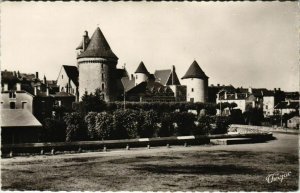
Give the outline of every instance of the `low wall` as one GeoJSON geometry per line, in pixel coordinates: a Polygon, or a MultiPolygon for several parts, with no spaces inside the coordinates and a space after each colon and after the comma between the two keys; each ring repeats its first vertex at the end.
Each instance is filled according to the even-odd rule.
{"type": "Polygon", "coordinates": [[[44,152],[59,151],[78,151],[79,149],[96,150],[107,148],[125,148],[126,146],[135,147],[145,147],[149,145],[154,146],[176,145],[191,144],[197,144],[195,145],[204,144],[209,144],[211,139],[218,139],[241,138],[250,138],[259,141],[264,141],[269,140],[273,138],[271,133],[245,133],[243,134],[229,134],[211,135],[187,136],[152,138],[129,139],[117,140],[90,141],[63,142],[49,143],[34,143],[12,144],[4,144],[1,146],[2,154],[7,154],[11,152],[18,153],[38,153],[42,151],[44,152]]]}
{"type": "Polygon", "coordinates": [[[229,132],[237,132],[242,134],[247,133],[257,133],[268,132],[281,133],[298,134],[299,132],[299,130],[294,129],[290,129],[279,127],[272,127],[260,126],[244,125],[232,124],[231,126],[230,124],[229,132]]]}

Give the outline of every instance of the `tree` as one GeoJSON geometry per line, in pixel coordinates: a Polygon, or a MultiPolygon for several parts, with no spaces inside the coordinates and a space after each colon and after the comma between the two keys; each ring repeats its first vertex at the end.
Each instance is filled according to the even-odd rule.
{"type": "Polygon", "coordinates": [[[243,115],[244,115],[245,123],[251,125],[261,125],[261,121],[262,122],[264,118],[263,114],[263,110],[260,108],[254,107],[256,108],[249,107],[247,111],[245,111],[243,115]]]}
{"type": "Polygon", "coordinates": [[[83,106],[84,110],[84,114],[87,114],[89,112],[101,112],[105,110],[106,106],[106,104],[104,100],[103,102],[103,97],[101,95],[101,91],[98,89],[96,89],[93,95],[92,93],[88,94],[86,91],[85,93],[82,97],[82,101],[81,102],[83,106]]]}

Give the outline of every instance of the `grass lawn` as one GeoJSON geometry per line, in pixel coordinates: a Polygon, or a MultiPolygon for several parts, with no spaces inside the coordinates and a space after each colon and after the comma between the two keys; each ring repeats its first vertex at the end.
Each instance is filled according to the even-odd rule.
{"type": "Polygon", "coordinates": [[[290,154],[279,152],[231,151],[216,150],[214,151],[207,151],[198,149],[187,151],[169,151],[157,152],[153,155],[140,153],[141,154],[122,154],[122,156],[105,156],[83,157],[78,154],[78,157],[66,158],[56,158],[53,156],[49,159],[41,159],[25,161],[18,161],[2,163],[2,190],[47,190],[56,191],[60,190],[69,191],[120,191],[124,190],[131,191],[294,191],[298,189],[298,156],[294,154],[290,154]],[[277,181],[269,183],[265,180],[268,174],[277,172],[278,171],[291,172],[291,175],[286,178],[281,182],[277,181]]]}

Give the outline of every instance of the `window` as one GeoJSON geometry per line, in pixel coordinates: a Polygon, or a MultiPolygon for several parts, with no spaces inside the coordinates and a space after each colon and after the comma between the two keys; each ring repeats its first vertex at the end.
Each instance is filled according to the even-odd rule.
{"type": "Polygon", "coordinates": [[[103,69],[103,64],[101,64],[101,69],[103,69]]]}
{"type": "Polygon", "coordinates": [[[62,74],[62,78],[63,80],[63,76],[62,74]]]}
{"type": "Polygon", "coordinates": [[[191,88],[191,92],[194,92],[194,88],[191,88]]]}
{"type": "Polygon", "coordinates": [[[15,102],[10,102],[10,109],[15,109],[15,102]]]}
{"type": "Polygon", "coordinates": [[[102,83],[102,90],[104,90],[104,83],[102,83]]]}
{"type": "Polygon", "coordinates": [[[104,79],[104,74],[102,72],[102,82],[104,79]]]}
{"type": "Polygon", "coordinates": [[[25,109],[27,105],[27,102],[22,102],[22,109],[25,109]]]}
{"type": "Polygon", "coordinates": [[[14,92],[9,92],[9,98],[16,98],[16,93],[14,92]]]}
{"type": "Polygon", "coordinates": [[[138,79],[138,76],[136,74],[136,79],[138,79]]]}
{"type": "Polygon", "coordinates": [[[268,109],[268,105],[266,105],[266,109],[268,109]]]}

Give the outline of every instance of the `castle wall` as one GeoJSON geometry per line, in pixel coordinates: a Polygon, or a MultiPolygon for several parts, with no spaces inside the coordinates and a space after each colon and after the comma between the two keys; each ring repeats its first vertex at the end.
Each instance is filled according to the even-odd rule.
{"type": "Polygon", "coordinates": [[[96,89],[100,89],[102,92],[105,101],[111,101],[115,99],[116,97],[116,76],[115,78],[116,70],[116,62],[100,58],[80,58],[82,59],[78,59],[79,75],[79,99],[81,102],[81,99],[85,92],[86,91],[89,93],[94,93],[96,89]]]}

